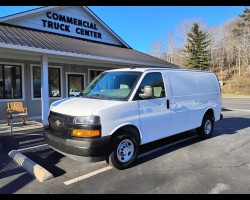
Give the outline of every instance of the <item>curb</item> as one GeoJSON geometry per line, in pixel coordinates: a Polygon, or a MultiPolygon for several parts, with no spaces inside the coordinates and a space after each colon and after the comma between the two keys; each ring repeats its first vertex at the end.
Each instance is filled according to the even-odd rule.
{"type": "MultiPolygon", "coordinates": [[[[34,128],[26,129],[18,129],[18,130],[14,128],[13,133],[13,134],[28,133],[32,133],[41,132],[45,129],[42,127],[38,128],[34,128]]],[[[0,134],[4,134],[12,132],[10,130],[6,130],[2,131],[0,129],[0,134]]]]}
{"type": "Polygon", "coordinates": [[[239,111],[250,112],[250,110],[242,109],[231,108],[223,107],[222,110],[228,110],[235,111],[239,111]]]}
{"type": "Polygon", "coordinates": [[[54,178],[54,176],[49,172],[45,169],[43,168],[39,165],[34,162],[30,159],[25,156],[17,151],[18,150],[13,150],[8,153],[9,157],[10,157],[20,166],[24,168],[32,175],[36,177],[36,178],[39,182],[43,182],[50,179],[54,178]]]}

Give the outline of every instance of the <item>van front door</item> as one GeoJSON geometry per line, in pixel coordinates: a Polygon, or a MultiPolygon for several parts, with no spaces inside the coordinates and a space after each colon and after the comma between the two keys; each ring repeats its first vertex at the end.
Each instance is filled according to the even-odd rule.
{"type": "Polygon", "coordinates": [[[145,75],[135,95],[134,100],[138,101],[139,113],[142,137],[142,144],[150,142],[168,136],[170,128],[170,111],[167,107],[167,101],[164,83],[161,72],[150,72],[145,75]],[[140,98],[138,93],[143,93],[144,86],[151,86],[153,89],[153,97],[145,99],[140,98]]]}

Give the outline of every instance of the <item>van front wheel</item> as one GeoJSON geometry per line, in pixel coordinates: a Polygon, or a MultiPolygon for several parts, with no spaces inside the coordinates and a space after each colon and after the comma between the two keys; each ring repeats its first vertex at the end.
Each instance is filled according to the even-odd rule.
{"type": "Polygon", "coordinates": [[[120,134],[114,137],[112,142],[110,152],[108,157],[108,161],[109,165],[117,169],[121,170],[126,168],[130,166],[135,160],[137,156],[139,148],[139,143],[138,138],[136,138],[133,134],[129,133],[123,133],[125,134],[120,134]]]}
{"type": "Polygon", "coordinates": [[[213,130],[214,124],[213,117],[210,115],[205,115],[203,119],[202,124],[199,128],[196,129],[196,131],[198,135],[201,139],[207,139],[211,137],[213,130]]]}

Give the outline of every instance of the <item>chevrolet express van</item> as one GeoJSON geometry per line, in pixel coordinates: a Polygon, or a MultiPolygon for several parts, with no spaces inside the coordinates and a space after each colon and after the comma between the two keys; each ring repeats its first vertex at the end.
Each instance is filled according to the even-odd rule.
{"type": "Polygon", "coordinates": [[[217,77],[214,73],[202,71],[159,68],[128,68],[126,69],[117,69],[104,72],[94,79],[83,92],[82,97],[73,97],[60,100],[53,103],[50,108],[49,117],[49,125],[45,129],[44,137],[47,144],[57,151],[73,159],[79,160],[83,157],[87,157],[94,160],[100,157],[105,157],[108,163],[113,167],[120,169],[124,169],[132,165],[136,159],[140,146],[150,142],[154,141],[192,129],[196,129],[198,135],[204,139],[211,137],[213,131],[214,123],[222,118],[221,93],[217,77]]]}

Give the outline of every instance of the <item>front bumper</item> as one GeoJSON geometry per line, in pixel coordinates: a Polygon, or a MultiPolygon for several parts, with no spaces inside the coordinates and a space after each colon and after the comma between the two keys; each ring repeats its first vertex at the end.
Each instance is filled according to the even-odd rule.
{"type": "Polygon", "coordinates": [[[106,155],[108,151],[111,136],[106,136],[95,138],[72,138],[68,139],[64,138],[61,138],[51,132],[49,128],[45,127],[44,132],[44,138],[46,143],[54,149],[66,155],[78,156],[89,157],[102,157],[106,155]]]}

